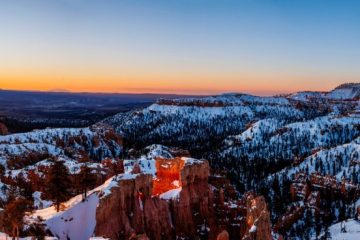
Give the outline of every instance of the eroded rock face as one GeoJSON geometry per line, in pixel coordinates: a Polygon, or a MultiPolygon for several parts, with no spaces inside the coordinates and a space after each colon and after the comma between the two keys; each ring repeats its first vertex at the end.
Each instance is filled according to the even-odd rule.
{"type": "Polygon", "coordinates": [[[194,239],[200,236],[200,239],[231,239],[270,240],[271,238],[269,213],[265,201],[263,197],[256,197],[252,194],[247,195],[244,205],[248,210],[244,212],[241,230],[234,234],[234,229],[229,228],[220,222],[224,223],[224,219],[219,219],[216,209],[218,200],[215,203],[213,188],[208,182],[210,171],[209,165],[207,161],[201,161],[189,164],[185,163],[180,172],[181,191],[178,196],[166,200],[162,199],[157,195],[153,195],[153,176],[141,173],[132,178],[119,180],[117,187],[113,187],[110,194],[100,199],[99,205],[97,209],[96,218],[97,225],[95,231],[96,236],[103,236],[112,239],[137,239],[132,237],[142,235],[154,240],[161,239],[194,239]],[[256,231],[254,231],[254,226],[256,226],[256,231]]]}
{"type": "Polygon", "coordinates": [[[129,238],[134,233],[144,233],[144,226],[143,207],[142,198],[148,198],[151,194],[151,187],[152,175],[140,174],[133,179],[120,180],[117,187],[112,188],[111,194],[109,196],[102,198],[97,209],[96,216],[96,221],[97,223],[95,231],[98,236],[105,236],[114,239],[129,238]]]}
{"type": "Polygon", "coordinates": [[[215,221],[215,215],[213,209],[213,197],[212,192],[208,183],[209,171],[210,171],[208,162],[206,161],[202,164],[185,165],[181,172],[181,180],[182,190],[180,193],[179,199],[174,199],[170,201],[170,208],[173,215],[173,219],[175,228],[176,236],[181,237],[185,237],[187,236],[194,237],[200,234],[209,235],[210,239],[215,239],[217,231],[217,227],[215,221]],[[208,228],[212,231],[203,230],[201,233],[202,228],[208,228]]]}
{"type": "Polygon", "coordinates": [[[211,192],[207,181],[209,174],[209,165],[206,160],[201,163],[185,165],[181,171],[181,178],[182,190],[178,198],[167,201],[152,195],[152,175],[139,174],[133,179],[120,180],[117,187],[112,188],[111,194],[101,199],[97,210],[96,219],[97,224],[95,230],[96,236],[104,236],[113,239],[126,239],[130,237],[134,234],[145,234],[151,239],[173,239],[177,236],[194,237],[198,235],[198,227],[204,223],[209,226],[215,229],[215,221],[211,203],[211,192]]]}
{"type": "Polygon", "coordinates": [[[271,225],[270,218],[270,214],[267,208],[267,205],[263,196],[256,196],[251,193],[246,197],[247,213],[246,219],[247,223],[247,227],[243,239],[246,240],[272,240],[270,227],[271,225]]]}

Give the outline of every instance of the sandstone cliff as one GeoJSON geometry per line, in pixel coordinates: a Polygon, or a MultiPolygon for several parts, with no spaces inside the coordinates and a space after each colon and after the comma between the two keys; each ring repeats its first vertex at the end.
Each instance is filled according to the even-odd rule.
{"type": "Polygon", "coordinates": [[[247,209],[247,213],[246,217],[247,221],[247,227],[243,239],[246,240],[271,240],[271,232],[270,225],[271,227],[270,219],[270,215],[264,197],[260,196],[256,197],[254,194],[250,193],[246,198],[247,209]]]}
{"type": "Polygon", "coordinates": [[[209,166],[207,161],[195,161],[197,162],[185,163],[180,173],[181,190],[178,196],[167,200],[162,199],[157,195],[153,195],[153,180],[151,175],[145,174],[140,174],[134,178],[119,181],[117,187],[113,187],[109,195],[101,199],[96,212],[96,227],[95,232],[97,236],[104,236],[113,239],[126,239],[135,234],[145,234],[151,239],[173,239],[177,236],[192,238],[199,235],[198,230],[205,224],[209,224],[215,226],[215,221],[211,201],[211,192],[207,181],[209,174],[209,166]]]}
{"type": "MultiPolygon", "coordinates": [[[[262,239],[266,240],[271,239],[270,222],[269,213],[263,197],[257,197],[253,194],[249,194],[234,207],[226,208],[222,188],[220,195],[216,195],[216,188],[208,183],[210,172],[209,162],[186,158],[177,158],[173,159],[157,159],[157,176],[154,180],[152,175],[139,173],[133,178],[119,180],[117,187],[112,188],[110,194],[100,199],[96,212],[96,227],[95,232],[96,236],[103,236],[112,239],[137,239],[137,236],[146,237],[150,239],[193,239],[197,237],[201,239],[240,239],[253,240],[262,239]],[[171,184],[165,184],[167,180],[172,181],[179,181],[180,187],[174,190],[180,192],[165,198],[160,192],[167,191],[163,187],[159,189],[157,181],[161,182],[170,188],[171,184]],[[176,168],[181,172],[177,176],[176,168]],[[243,219],[237,224],[236,219],[243,219]]],[[[226,190],[227,196],[230,191],[226,190]]],[[[235,198],[233,194],[229,196],[235,198]]]]}

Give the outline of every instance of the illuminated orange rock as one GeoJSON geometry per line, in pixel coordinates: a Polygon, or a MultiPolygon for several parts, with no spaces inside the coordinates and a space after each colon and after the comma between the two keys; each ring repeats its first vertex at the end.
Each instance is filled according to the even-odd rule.
{"type": "Polygon", "coordinates": [[[153,193],[154,195],[158,195],[160,194],[176,188],[181,187],[180,174],[180,173],[184,166],[185,163],[186,162],[179,157],[178,158],[170,159],[160,158],[156,158],[156,177],[153,181],[153,193]]]}

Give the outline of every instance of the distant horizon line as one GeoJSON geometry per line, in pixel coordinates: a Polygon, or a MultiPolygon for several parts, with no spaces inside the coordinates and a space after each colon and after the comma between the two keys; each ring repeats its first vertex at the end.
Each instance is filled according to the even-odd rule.
{"type": "Polygon", "coordinates": [[[257,96],[268,97],[272,97],[285,95],[292,94],[300,92],[317,92],[324,93],[332,91],[330,90],[303,90],[288,92],[278,92],[274,91],[274,92],[270,94],[271,91],[259,91],[262,92],[269,92],[269,94],[257,94],[253,92],[249,91],[245,91],[241,92],[233,91],[214,93],[182,93],[160,92],[119,92],[97,91],[74,91],[66,89],[55,89],[45,90],[33,89],[35,90],[27,89],[8,89],[0,88],[0,91],[24,92],[41,93],[54,93],[77,94],[86,94],[119,95],[162,95],[185,96],[213,96],[229,94],[240,94],[257,96]]]}

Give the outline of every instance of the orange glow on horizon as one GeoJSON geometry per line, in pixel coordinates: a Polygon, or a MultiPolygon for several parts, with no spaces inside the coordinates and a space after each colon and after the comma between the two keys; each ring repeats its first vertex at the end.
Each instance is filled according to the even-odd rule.
{"type": "Polygon", "coordinates": [[[113,75],[94,72],[90,72],[86,74],[72,74],[67,75],[46,73],[42,74],[30,73],[23,72],[19,74],[0,74],[0,89],[16,90],[45,91],[63,90],[71,92],[92,92],[115,93],[160,93],[183,94],[197,94],[201,95],[216,94],[227,92],[239,92],[250,93],[258,95],[269,95],[307,90],[318,91],[328,91],[335,87],[341,80],[335,76],[328,76],[326,84],[319,80],[325,77],[293,76],[288,74],[242,73],[218,74],[203,74],[193,73],[189,74],[181,73],[161,74],[157,73],[141,74],[115,74],[113,75]],[[304,82],[300,79],[308,79],[304,82]]]}

